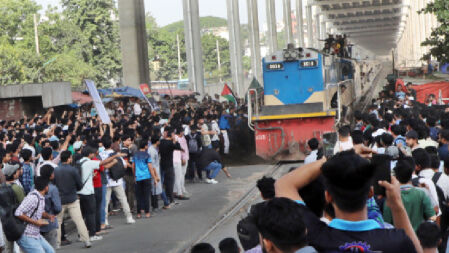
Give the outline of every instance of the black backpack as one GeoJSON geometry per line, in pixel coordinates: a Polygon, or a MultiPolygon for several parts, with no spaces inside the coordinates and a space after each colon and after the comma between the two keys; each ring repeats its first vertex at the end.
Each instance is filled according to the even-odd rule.
{"type": "MultiPolygon", "coordinates": [[[[116,181],[123,177],[125,174],[125,168],[121,159],[121,158],[118,157],[114,159],[118,160],[117,161],[113,166],[109,168],[109,175],[112,180],[116,181]]],[[[115,155],[115,153],[110,155],[111,156],[115,155]]]]}
{"type": "MultiPolygon", "coordinates": [[[[436,189],[437,196],[438,198],[438,202],[440,209],[442,213],[447,212],[447,201],[445,197],[444,192],[436,183],[441,175],[442,174],[437,175],[438,173],[442,173],[440,172],[437,173],[436,172],[432,178],[432,180],[436,189]]],[[[412,185],[415,186],[419,186],[419,179],[424,177],[422,177],[420,176],[413,179],[412,180],[412,185]]]]}
{"type": "MultiPolygon", "coordinates": [[[[8,241],[16,241],[20,239],[24,232],[26,225],[23,221],[17,218],[14,214],[19,205],[18,201],[12,188],[10,185],[2,184],[0,187],[0,215],[3,229],[5,236],[8,241]]],[[[39,201],[37,206],[32,213],[30,217],[34,216],[34,215],[40,205],[39,201]]]]}

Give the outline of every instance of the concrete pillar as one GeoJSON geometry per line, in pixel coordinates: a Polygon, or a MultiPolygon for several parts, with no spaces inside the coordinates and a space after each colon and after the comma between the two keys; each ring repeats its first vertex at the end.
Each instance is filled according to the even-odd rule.
{"type": "Polygon", "coordinates": [[[320,39],[324,40],[325,38],[326,40],[327,35],[326,37],[327,27],[326,28],[327,24],[324,20],[323,18],[323,21],[320,22],[320,30],[321,32],[320,39]]]}
{"type": "Polygon", "coordinates": [[[299,47],[305,47],[304,38],[304,33],[303,14],[303,0],[296,0],[296,8],[297,30],[297,34],[299,43],[299,47]]]}
{"type": "Polygon", "coordinates": [[[119,31],[121,42],[122,61],[123,71],[123,85],[130,86],[134,88],[140,88],[140,84],[146,83],[151,86],[150,81],[148,55],[148,50],[147,37],[145,23],[145,13],[143,0],[118,0],[119,20],[119,31]]]}
{"type": "Polygon", "coordinates": [[[309,1],[306,7],[307,28],[307,32],[308,40],[307,47],[313,47],[314,37],[314,33],[312,17],[312,2],[309,0],[309,1]]]}
{"type": "Polygon", "coordinates": [[[239,11],[238,0],[227,0],[227,9],[228,25],[229,35],[231,68],[231,72],[233,83],[233,91],[237,93],[239,97],[244,95],[244,87],[242,57],[242,53],[240,34],[240,28],[239,11]]]}
{"type": "Polygon", "coordinates": [[[263,81],[262,74],[261,56],[260,49],[259,26],[258,17],[258,11],[257,0],[247,0],[248,19],[249,33],[249,44],[251,52],[251,69],[255,78],[262,84],[263,81]]]}
{"type": "Polygon", "coordinates": [[[194,91],[198,92],[202,95],[204,95],[204,77],[203,64],[201,42],[200,26],[199,17],[199,7],[198,0],[183,0],[184,31],[185,35],[185,41],[187,61],[189,81],[189,85],[194,91]]]}
{"type": "Polygon", "coordinates": [[[320,14],[316,14],[315,17],[314,23],[316,30],[316,37],[313,44],[316,49],[319,49],[320,47],[320,41],[318,40],[322,39],[320,37],[321,33],[320,20],[320,14]]]}
{"type": "MultiPolygon", "coordinates": [[[[292,27],[291,10],[291,0],[283,0],[283,7],[284,23],[284,27],[286,36],[286,40],[287,44],[292,43],[293,43],[292,27]]],[[[281,45],[282,48],[286,48],[287,45],[281,45]]]]}
{"type": "Polygon", "coordinates": [[[273,0],[266,0],[266,6],[267,24],[268,32],[267,37],[269,49],[270,54],[278,50],[277,34],[276,21],[275,5],[275,1],[273,0]]]}

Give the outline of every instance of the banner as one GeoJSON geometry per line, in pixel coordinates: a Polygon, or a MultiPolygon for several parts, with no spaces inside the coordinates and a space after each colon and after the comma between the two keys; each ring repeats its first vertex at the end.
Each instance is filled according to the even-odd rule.
{"type": "Polygon", "coordinates": [[[449,98],[449,82],[445,82],[444,81],[440,82],[435,82],[419,85],[413,85],[412,88],[416,90],[417,94],[416,102],[417,101],[421,103],[425,103],[427,99],[430,94],[433,94],[437,100],[438,102],[439,96],[441,91],[442,98],[449,98]]]}
{"type": "Polygon", "coordinates": [[[105,108],[93,81],[91,80],[85,80],[85,83],[90,95],[91,96],[97,112],[100,117],[100,118],[104,124],[109,124],[112,122],[111,121],[108,114],[105,109],[105,108]]]}
{"type": "Polygon", "coordinates": [[[145,99],[148,103],[153,111],[160,111],[160,109],[157,103],[154,98],[153,98],[151,94],[151,90],[148,85],[149,84],[140,84],[140,90],[142,93],[145,99]]]}

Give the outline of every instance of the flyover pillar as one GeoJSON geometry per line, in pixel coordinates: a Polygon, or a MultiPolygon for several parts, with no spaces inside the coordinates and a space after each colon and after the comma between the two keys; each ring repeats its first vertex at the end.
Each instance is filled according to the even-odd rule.
{"type": "Polygon", "coordinates": [[[307,32],[308,40],[307,47],[313,47],[314,37],[314,33],[312,17],[312,1],[309,0],[306,7],[307,26],[307,32]]]}
{"type": "MultiPolygon", "coordinates": [[[[283,0],[283,7],[284,23],[284,27],[286,36],[286,40],[287,44],[292,43],[293,43],[292,27],[291,8],[291,0],[283,0]]],[[[282,48],[286,48],[286,45],[281,45],[282,48]]]]}
{"type": "Polygon", "coordinates": [[[201,42],[200,26],[199,15],[199,5],[198,0],[183,0],[184,31],[185,35],[186,59],[187,57],[188,74],[190,87],[195,91],[201,93],[199,94],[204,95],[204,79],[203,64],[201,42]]]}
{"type": "Polygon", "coordinates": [[[227,11],[228,23],[230,52],[231,68],[231,72],[233,84],[233,89],[241,98],[244,94],[244,88],[242,56],[242,51],[240,33],[240,26],[239,11],[238,0],[227,0],[227,11]]]}
{"type": "Polygon", "coordinates": [[[249,31],[249,42],[251,53],[251,67],[254,77],[262,84],[263,80],[262,75],[261,56],[260,49],[259,26],[258,17],[258,11],[257,0],[247,0],[248,19],[249,31]]]}
{"type": "Polygon", "coordinates": [[[267,35],[268,40],[269,52],[272,53],[276,51],[277,51],[278,47],[277,36],[276,19],[275,6],[275,1],[273,0],[266,0],[266,11],[267,19],[268,37],[267,35]]]}
{"type": "Polygon", "coordinates": [[[123,71],[123,83],[124,85],[139,89],[141,83],[145,83],[151,86],[150,82],[147,37],[145,23],[145,12],[143,0],[118,0],[119,20],[119,30],[121,42],[122,61],[123,71]]]}
{"type": "Polygon", "coordinates": [[[303,0],[296,0],[296,15],[297,23],[296,21],[297,27],[296,26],[297,31],[298,41],[299,47],[305,47],[304,38],[304,33],[303,14],[303,0]]]}

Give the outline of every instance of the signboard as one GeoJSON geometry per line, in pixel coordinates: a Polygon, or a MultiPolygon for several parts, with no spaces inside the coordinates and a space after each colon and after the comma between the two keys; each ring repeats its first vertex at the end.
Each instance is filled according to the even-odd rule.
{"type": "Polygon", "coordinates": [[[270,63],[266,65],[267,70],[282,70],[284,67],[282,63],[270,63]]]}
{"type": "Polygon", "coordinates": [[[90,95],[91,96],[97,112],[100,117],[101,121],[105,124],[109,124],[112,122],[111,121],[107,112],[106,111],[100,96],[99,95],[97,88],[95,86],[94,82],[91,80],[85,80],[85,83],[90,95]]]}
{"type": "Polygon", "coordinates": [[[316,60],[307,60],[305,61],[301,61],[300,65],[302,65],[300,66],[306,68],[313,67],[317,67],[318,64],[316,60]]]}
{"type": "Polygon", "coordinates": [[[152,96],[151,94],[151,90],[148,85],[149,84],[140,84],[140,90],[142,93],[145,99],[150,106],[153,111],[160,111],[160,109],[156,102],[152,96]]]}

